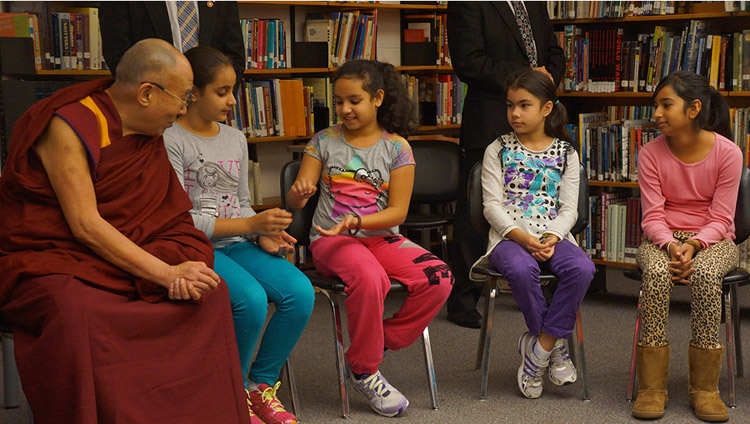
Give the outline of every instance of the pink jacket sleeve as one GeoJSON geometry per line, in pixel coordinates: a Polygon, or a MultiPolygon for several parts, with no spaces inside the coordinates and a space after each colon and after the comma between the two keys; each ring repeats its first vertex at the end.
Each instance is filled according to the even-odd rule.
{"type": "Polygon", "coordinates": [[[641,226],[645,237],[653,243],[662,248],[670,241],[675,241],[671,231],[666,222],[666,216],[664,207],[665,203],[665,198],[662,191],[661,182],[659,175],[658,159],[653,155],[652,151],[647,144],[638,156],[638,177],[641,195],[642,213],[642,221],[641,226]]]}

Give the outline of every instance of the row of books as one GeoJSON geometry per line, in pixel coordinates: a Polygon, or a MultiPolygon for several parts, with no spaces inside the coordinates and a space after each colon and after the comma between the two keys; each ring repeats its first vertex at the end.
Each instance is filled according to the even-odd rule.
{"type": "Polygon", "coordinates": [[[107,69],[103,58],[101,38],[99,26],[98,8],[88,7],[68,8],[63,12],[40,13],[0,13],[0,36],[7,37],[29,37],[33,38],[35,69],[40,70],[62,69],[67,70],[90,70],[107,69]]]}
{"type": "Polygon", "coordinates": [[[621,182],[638,181],[637,173],[638,154],[643,145],[657,137],[659,133],[653,122],[649,120],[629,120],[611,122],[606,112],[579,114],[578,137],[580,148],[581,161],[586,167],[589,179],[591,180],[621,182]]]}
{"type": "Polygon", "coordinates": [[[459,80],[455,74],[446,74],[416,75],[402,74],[402,80],[406,86],[408,94],[418,109],[420,125],[445,125],[461,123],[461,113],[467,89],[467,85],[459,80]]]}
{"type": "MultiPolygon", "coordinates": [[[[434,55],[434,63],[412,63],[415,65],[425,65],[452,66],[448,47],[447,26],[447,13],[432,12],[430,13],[405,13],[403,17],[404,25],[402,32],[404,45],[402,45],[405,55],[419,55],[419,50],[410,48],[410,43],[434,43],[435,47],[434,55]]],[[[418,60],[427,58],[412,58],[418,60]]],[[[405,57],[406,61],[411,58],[405,57]]]]}
{"type": "Polygon", "coordinates": [[[241,19],[240,21],[246,55],[246,69],[270,69],[285,68],[289,67],[286,57],[287,39],[287,35],[284,23],[281,19],[241,19]]]}
{"type": "Polygon", "coordinates": [[[556,34],[564,49],[566,60],[566,69],[561,86],[566,91],[614,92],[618,91],[651,92],[666,75],[678,70],[686,70],[704,75],[716,89],[737,91],[750,90],[750,30],[725,35],[707,34],[705,21],[692,20],[679,32],[672,32],[666,27],[656,26],[653,34],[647,33],[637,35],[635,40],[624,40],[623,28],[593,29],[584,31],[581,27],[566,25],[563,31],[556,34]]]}
{"type": "Polygon", "coordinates": [[[239,98],[226,123],[242,131],[249,137],[288,136],[307,136],[313,134],[312,98],[313,87],[304,86],[302,79],[272,79],[268,80],[243,80],[239,93],[239,98]]]}
{"type": "Polygon", "coordinates": [[[732,124],[732,128],[733,140],[740,148],[743,154],[744,162],[745,166],[750,166],[750,108],[731,108],[730,113],[732,124]]]}
{"type": "Polygon", "coordinates": [[[634,16],[663,15],[675,13],[675,1],[616,1],[547,1],[547,8],[550,19],[575,19],[598,18],[618,18],[634,16]]]}
{"type": "Polygon", "coordinates": [[[627,191],[606,192],[596,195],[589,196],[589,223],[587,227],[578,237],[579,244],[587,253],[592,258],[625,263],[635,263],[638,248],[642,242],[641,219],[641,205],[639,197],[629,197],[627,191]]]}
{"type": "Polygon", "coordinates": [[[377,10],[367,13],[356,10],[349,12],[335,12],[327,16],[316,15],[307,18],[305,26],[305,41],[311,42],[322,41],[328,43],[328,67],[339,66],[350,60],[359,59],[375,59],[377,36],[377,10]]]}

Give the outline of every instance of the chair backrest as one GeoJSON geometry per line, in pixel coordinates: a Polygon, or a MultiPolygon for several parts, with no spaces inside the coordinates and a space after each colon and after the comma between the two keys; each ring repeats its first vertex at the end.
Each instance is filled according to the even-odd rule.
{"type": "Polygon", "coordinates": [[[457,200],[460,190],[461,179],[460,172],[462,157],[462,150],[457,144],[449,141],[435,139],[431,140],[422,139],[410,142],[416,164],[414,183],[411,201],[416,204],[435,203],[446,203],[457,200]]]}
{"type": "Polygon", "coordinates": [[[285,164],[282,168],[280,180],[281,186],[281,202],[283,208],[289,210],[293,213],[293,220],[286,232],[297,239],[299,245],[305,246],[309,246],[309,236],[312,224],[312,220],[317,204],[319,196],[319,191],[309,200],[303,209],[299,210],[290,210],[286,202],[286,194],[293,184],[299,171],[301,164],[301,160],[295,160],[285,164]]]}
{"type": "MultiPolygon", "coordinates": [[[[469,179],[467,192],[468,198],[468,213],[470,222],[477,233],[486,239],[489,233],[490,227],[483,214],[483,196],[481,184],[482,161],[475,165],[471,171],[469,179]]],[[[572,235],[576,235],[585,229],[588,223],[589,213],[589,188],[586,170],[585,166],[579,165],[579,180],[578,215],[577,219],[571,230],[572,235]]]]}
{"type": "Polygon", "coordinates": [[[750,234],[750,169],[743,166],[739,188],[734,220],[735,228],[735,243],[740,244],[746,240],[750,234]]]}

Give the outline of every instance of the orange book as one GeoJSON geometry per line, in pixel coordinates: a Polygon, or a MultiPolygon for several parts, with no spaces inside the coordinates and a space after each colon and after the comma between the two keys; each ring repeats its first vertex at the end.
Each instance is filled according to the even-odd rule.
{"type": "Polygon", "coordinates": [[[27,13],[0,13],[0,37],[31,37],[30,29],[29,16],[27,13]]]}
{"type": "Polygon", "coordinates": [[[307,135],[305,120],[304,93],[303,83],[301,79],[291,80],[293,107],[292,115],[294,132],[293,135],[298,136],[303,136],[307,135]]]}
{"type": "Polygon", "coordinates": [[[280,107],[282,116],[283,128],[284,136],[292,136],[296,135],[296,126],[293,119],[294,114],[293,81],[289,80],[279,79],[279,83],[281,99],[281,103],[280,107]]]}

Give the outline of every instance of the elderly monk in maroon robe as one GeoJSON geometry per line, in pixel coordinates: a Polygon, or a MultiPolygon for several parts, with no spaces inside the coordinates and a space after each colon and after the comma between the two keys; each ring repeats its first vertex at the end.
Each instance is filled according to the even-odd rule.
{"type": "Polygon", "coordinates": [[[250,423],[235,340],[228,291],[213,270],[213,249],[208,239],[194,227],[188,211],[192,207],[168,160],[161,134],[183,112],[192,94],[192,74],[189,62],[167,42],[151,39],[136,43],[123,57],[117,68],[117,79],[96,80],[71,86],[32,106],[14,127],[8,159],[0,183],[0,314],[13,325],[17,361],[22,383],[37,424],[155,423],[250,423]]]}

